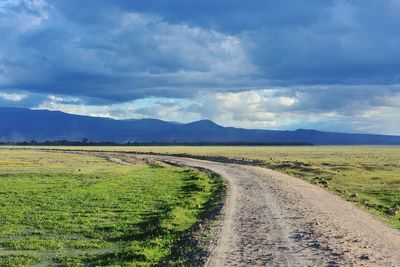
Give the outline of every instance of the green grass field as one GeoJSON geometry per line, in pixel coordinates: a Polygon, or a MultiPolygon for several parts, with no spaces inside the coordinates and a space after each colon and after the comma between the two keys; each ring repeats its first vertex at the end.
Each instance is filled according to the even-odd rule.
{"type": "Polygon", "coordinates": [[[132,265],[183,264],[186,259],[184,253],[191,253],[195,248],[188,247],[181,249],[181,240],[188,232],[210,208],[217,194],[222,198],[224,186],[220,179],[210,179],[212,175],[192,169],[172,166],[160,163],[135,162],[127,164],[111,157],[102,157],[98,155],[27,150],[13,150],[2,148],[0,152],[0,266],[22,266],[38,264],[42,266],[55,265],[61,266],[132,265]]]}
{"type": "MultiPolygon", "coordinates": [[[[65,266],[79,266],[82,262],[91,265],[118,265],[122,262],[149,265],[163,263],[184,263],[184,257],[173,257],[180,236],[191,228],[201,216],[205,206],[221,185],[202,172],[167,165],[138,163],[127,165],[120,164],[118,160],[111,157],[101,157],[90,154],[77,154],[57,152],[43,152],[31,150],[13,150],[3,147],[0,152],[0,266],[19,265],[38,262],[55,262],[65,266]]],[[[198,157],[211,155],[216,160],[224,161],[228,158],[273,169],[293,175],[323,187],[364,208],[393,227],[400,229],[400,147],[202,147],[46,147],[46,149],[59,149],[134,152],[148,152],[198,157]],[[250,162],[243,159],[256,160],[250,162]]]]}
{"type": "Polygon", "coordinates": [[[259,160],[256,164],[295,176],[327,188],[346,199],[356,203],[387,223],[400,230],[400,146],[389,147],[377,146],[353,146],[293,147],[226,147],[198,146],[150,147],[69,147],[65,149],[84,149],[95,150],[147,152],[201,156],[225,157],[234,158],[239,160],[246,159],[259,160]]]}

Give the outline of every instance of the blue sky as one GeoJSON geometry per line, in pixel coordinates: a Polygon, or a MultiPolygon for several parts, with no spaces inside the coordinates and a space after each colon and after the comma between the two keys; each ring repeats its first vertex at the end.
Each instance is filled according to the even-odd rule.
{"type": "Polygon", "coordinates": [[[149,117],[184,122],[207,118],[226,126],[275,129],[311,128],[334,131],[400,134],[400,0],[325,0],[273,0],[269,1],[209,0],[145,0],[141,1],[107,0],[90,1],[0,0],[0,106],[12,106],[65,111],[71,113],[120,118],[142,118],[149,117]]]}

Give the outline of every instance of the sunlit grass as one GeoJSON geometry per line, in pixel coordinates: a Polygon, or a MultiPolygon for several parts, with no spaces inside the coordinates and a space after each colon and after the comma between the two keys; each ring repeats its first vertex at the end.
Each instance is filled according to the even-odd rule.
{"type": "Polygon", "coordinates": [[[191,169],[159,164],[150,165],[140,162],[129,164],[119,164],[94,155],[26,150],[0,149],[0,266],[23,266],[34,263],[51,264],[57,263],[65,266],[139,264],[182,263],[185,259],[178,259],[172,253],[180,236],[191,228],[199,219],[207,202],[215,195],[219,182],[210,179],[208,174],[191,169]]]}

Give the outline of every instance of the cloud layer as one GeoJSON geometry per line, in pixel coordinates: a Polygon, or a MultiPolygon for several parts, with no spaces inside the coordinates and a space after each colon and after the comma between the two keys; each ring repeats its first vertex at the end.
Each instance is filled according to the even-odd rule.
{"type": "Polygon", "coordinates": [[[136,117],[158,117],[164,119],[183,121],[202,118],[210,118],[226,125],[256,128],[280,128],[313,127],[329,130],[380,132],[400,134],[400,127],[390,121],[400,120],[400,55],[400,0],[375,1],[371,0],[330,0],[238,1],[185,0],[109,1],[2,0],[0,7],[0,105],[56,109],[77,113],[123,118],[136,117]]]}

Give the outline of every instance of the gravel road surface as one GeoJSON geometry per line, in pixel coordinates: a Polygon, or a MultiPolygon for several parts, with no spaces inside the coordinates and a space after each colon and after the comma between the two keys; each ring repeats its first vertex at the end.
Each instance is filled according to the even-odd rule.
{"type": "Polygon", "coordinates": [[[149,156],[152,158],[177,164],[208,169],[223,176],[228,184],[229,193],[224,209],[224,217],[217,243],[207,263],[208,266],[400,266],[400,232],[387,226],[359,208],[320,187],[310,184],[299,179],[264,168],[164,156],[149,156]]]}

